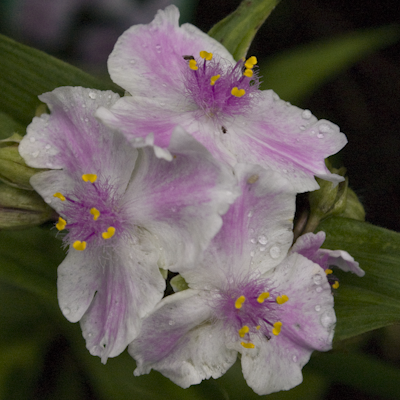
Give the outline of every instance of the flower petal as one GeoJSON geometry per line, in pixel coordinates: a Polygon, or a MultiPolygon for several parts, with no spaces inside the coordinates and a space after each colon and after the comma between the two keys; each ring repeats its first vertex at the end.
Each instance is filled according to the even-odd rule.
{"type": "Polygon", "coordinates": [[[130,217],[137,224],[144,227],[157,239],[165,258],[165,263],[164,267],[178,272],[183,266],[190,267],[199,255],[208,245],[213,236],[217,233],[222,224],[221,214],[225,213],[238,194],[236,188],[236,180],[229,168],[218,163],[204,147],[179,127],[174,132],[168,149],[173,156],[172,162],[156,158],[152,147],[143,148],[135,169],[135,173],[127,190],[125,207],[130,217]]]}
{"type": "Polygon", "coordinates": [[[179,28],[179,10],[172,5],[163,10],[159,10],[153,21],[147,25],[134,25],[119,38],[108,60],[108,68],[112,80],[135,96],[147,97],[157,92],[157,97],[169,101],[173,101],[177,93],[180,97],[184,89],[183,82],[181,78],[181,69],[187,67],[187,61],[182,57],[187,55],[198,56],[201,51],[216,52],[233,63],[233,58],[222,45],[194,26],[186,23],[179,28]]]}
{"type": "Polygon", "coordinates": [[[359,267],[359,263],[355,261],[351,255],[345,251],[339,250],[320,249],[320,248],[325,240],[326,234],[322,230],[316,234],[310,233],[300,236],[292,247],[291,252],[295,252],[304,256],[316,263],[317,263],[325,270],[331,266],[335,266],[346,272],[351,272],[361,277],[365,275],[365,272],[359,267]]]}
{"type": "MultiPolygon", "coordinates": [[[[165,282],[160,273],[157,264],[157,254],[149,254],[132,241],[120,244],[118,251],[103,249],[103,253],[97,250],[95,254],[90,254],[90,269],[92,281],[97,283],[96,293],[89,307],[79,322],[86,340],[86,345],[91,354],[101,357],[102,363],[106,362],[108,357],[114,357],[120,354],[139,332],[141,320],[161,300],[165,286],[165,282]]],[[[84,289],[85,282],[78,280],[88,266],[83,265],[72,267],[59,276],[59,297],[65,299],[70,298],[69,302],[74,302],[73,295],[84,289]],[[76,287],[72,290],[66,290],[72,287],[71,281],[76,283],[76,287]]],[[[69,306],[68,301],[64,301],[65,306],[69,306]]]]}
{"type": "Polygon", "coordinates": [[[257,105],[252,108],[246,118],[241,117],[226,127],[229,134],[229,148],[237,157],[238,162],[252,163],[270,167],[274,170],[283,174],[295,187],[297,191],[301,192],[318,189],[319,187],[315,180],[314,175],[333,182],[341,182],[343,178],[329,172],[325,165],[324,159],[337,152],[347,144],[347,139],[335,124],[325,120],[318,121],[308,110],[304,110],[283,101],[272,91],[260,91],[257,105]]]}
{"type": "Polygon", "coordinates": [[[151,315],[144,320],[141,332],[137,339],[133,341],[129,347],[129,353],[137,360],[137,368],[134,375],[149,373],[151,369],[157,370],[183,388],[199,383],[204,379],[221,377],[236,360],[236,351],[227,349],[224,343],[225,337],[220,326],[216,326],[206,321],[211,317],[210,309],[196,291],[189,289],[165,298],[151,315]]]}

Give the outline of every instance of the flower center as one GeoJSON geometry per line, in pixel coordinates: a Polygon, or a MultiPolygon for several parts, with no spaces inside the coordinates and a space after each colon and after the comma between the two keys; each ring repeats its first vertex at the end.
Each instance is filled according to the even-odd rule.
{"type": "Polygon", "coordinates": [[[256,57],[252,56],[246,62],[239,60],[234,66],[225,60],[214,57],[212,53],[201,51],[200,58],[195,59],[193,56],[183,56],[189,66],[184,70],[185,78],[185,83],[187,95],[208,117],[218,117],[239,115],[244,114],[251,105],[255,95],[259,88],[259,79],[254,68],[257,62],[256,57]]]}
{"type": "Polygon", "coordinates": [[[56,228],[61,231],[68,227],[69,231],[64,240],[71,243],[75,250],[84,251],[89,243],[95,243],[97,246],[103,244],[105,240],[111,239],[115,235],[119,236],[123,231],[123,224],[120,215],[117,215],[117,199],[113,197],[114,188],[106,182],[102,184],[97,181],[97,175],[93,174],[83,174],[82,179],[85,183],[81,185],[74,191],[65,195],[59,192],[55,193],[54,196],[64,203],[58,223],[56,224],[56,228]]]}
{"type": "Polygon", "coordinates": [[[232,329],[234,340],[238,339],[243,347],[250,349],[256,347],[252,342],[253,335],[263,335],[269,340],[273,337],[279,335],[283,325],[279,317],[282,312],[282,308],[289,299],[287,295],[278,293],[275,289],[271,288],[267,291],[268,286],[271,286],[267,280],[259,280],[255,279],[244,282],[240,282],[234,287],[229,287],[219,293],[218,299],[215,307],[216,317],[221,320],[232,329]]]}

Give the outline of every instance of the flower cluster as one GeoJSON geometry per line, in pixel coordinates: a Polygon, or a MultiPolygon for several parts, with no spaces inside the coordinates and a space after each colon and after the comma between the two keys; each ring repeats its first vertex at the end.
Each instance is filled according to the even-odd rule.
{"type": "Polygon", "coordinates": [[[331,348],[335,322],[332,293],[339,285],[330,268],[334,265],[362,276],[363,272],[347,252],[320,249],[325,237],[323,233],[303,235],[292,247],[295,194],[319,188],[314,176],[335,182],[343,179],[326,169],[324,159],[342,148],[347,141],[337,126],[327,121],[319,121],[307,110],[302,110],[281,100],[271,91],[260,91],[256,56],[236,62],[223,46],[190,24],[179,26],[177,7],[171,6],[157,14],[150,24],[133,26],[121,36],[108,60],[111,79],[128,91],[125,96],[78,87],[62,87],[40,96],[52,112],[33,119],[20,146],[20,152],[29,166],[47,169],[31,178],[31,185],[60,216],[55,226],[69,253],[58,269],[58,299],[62,312],[70,322],[80,322],[88,350],[102,360],[119,355],[126,347],[137,363],[136,376],[156,369],[183,388],[224,374],[240,353],[244,377],[256,393],[263,394],[291,388],[302,381],[301,369],[314,350],[324,351],[331,348]],[[189,288],[164,297],[166,270],[179,274],[189,288]]]}

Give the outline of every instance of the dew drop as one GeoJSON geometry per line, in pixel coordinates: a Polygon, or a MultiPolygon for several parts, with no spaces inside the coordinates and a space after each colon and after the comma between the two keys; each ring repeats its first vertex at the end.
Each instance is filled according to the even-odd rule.
{"type": "Polygon", "coordinates": [[[273,246],[272,248],[271,246],[270,252],[270,256],[274,259],[280,258],[279,257],[281,253],[281,251],[279,247],[275,246],[273,246]]]}
{"type": "Polygon", "coordinates": [[[48,143],[45,147],[46,150],[49,150],[51,147],[48,143]]]}
{"type": "Polygon", "coordinates": [[[68,307],[67,307],[63,309],[63,314],[65,315],[69,315],[71,311],[68,307]]]}
{"type": "Polygon", "coordinates": [[[90,334],[89,332],[87,336],[89,337],[93,336],[92,335],[91,331],[90,334]]]}
{"type": "Polygon", "coordinates": [[[247,216],[249,217],[247,218],[251,218],[253,215],[253,211],[250,211],[247,216]]]}
{"type": "Polygon", "coordinates": [[[172,320],[171,320],[167,323],[171,326],[172,326],[176,323],[172,320]]]}
{"type": "Polygon", "coordinates": [[[297,360],[297,356],[295,355],[294,354],[292,358],[293,362],[295,362],[296,364],[297,360]]]}
{"type": "Polygon", "coordinates": [[[315,307],[315,311],[319,312],[321,310],[321,306],[320,305],[316,305],[315,307]]]}
{"type": "Polygon", "coordinates": [[[334,322],[334,318],[333,318],[331,313],[330,312],[326,312],[321,315],[320,319],[322,326],[326,328],[333,324],[334,322]]]}
{"type": "Polygon", "coordinates": [[[130,61],[130,65],[131,63],[132,65],[136,63],[136,60],[135,59],[131,59],[130,61]]]}
{"type": "Polygon", "coordinates": [[[89,121],[88,118],[85,118],[84,121],[87,122],[89,121]]]}
{"type": "Polygon", "coordinates": [[[37,158],[39,154],[39,151],[36,151],[32,153],[32,157],[35,158],[37,158]]]}
{"type": "Polygon", "coordinates": [[[34,143],[36,141],[35,137],[30,137],[30,139],[29,139],[31,143],[34,143]]]}
{"type": "Polygon", "coordinates": [[[257,242],[258,241],[254,238],[253,237],[250,241],[251,243],[256,244],[257,242]]]}
{"type": "Polygon", "coordinates": [[[312,114],[310,110],[304,110],[301,115],[303,119],[307,119],[307,120],[311,118],[312,114]]]}
{"type": "Polygon", "coordinates": [[[96,93],[94,92],[89,92],[89,94],[88,94],[91,99],[96,99],[96,93]]]}
{"type": "Polygon", "coordinates": [[[304,131],[306,128],[306,126],[305,125],[301,125],[300,128],[300,130],[304,131]]]}
{"type": "Polygon", "coordinates": [[[156,46],[157,53],[161,53],[161,46],[162,45],[158,44],[156,46]]]}
{"type": "Polygon", "coordinates": [[[321,124],[319,127],[319,131],[322,133],[326,133],[330,131],[330,129],[329,125],[325,124],[321,124]]]}
{"type": "Polygon", "coordinates": [[[323,290],[321,286],[319,286],[316,288],[316,292],[319,293],[323,290]]]}
{"type": "Polygon", "coordinates": [[[251,251],[250,254],[251,257],[254,257],[255,253],[254,251],[251,251]]]}
{"type": "Polygon", "coordinates": [[[322,275],[320,274],[315,274],[312,278],[314,283],[317,285],[320,285],[322,282],[322,275]]]}
{"type": "Polygon", "coordinates": [[[51,198],[47,197],[44,199],[47,204],[50,204],[52,200],[51,198]]]}
{"type": "Polygon", "coordinates": [[[268,240],[267,239],[264,235],[260,235],[259,237],[258,235],[258,242],[263,245],[267,244],[268,240]]]}
{"type": "Polygon", "coordinates": [[[317,135],[317,138],[322,139],[324,136],[324,134],[319,132],[317,135]]]}
{"type": "Polygon", "coordinates": [[[86,104],[82,104],[82,107],[85,108],[86,108],[86,104]]]}
{"type": "Polygon", "coordinates": [[[260,252],[262,252],[266,250],[266,248],[267,247],[263,246],[259,248],[260,252]]]}
{"type": "Polygon", "coordinates": [[[234,279],[232,277],[228,279],[228,282],[232,284],[234,281],[234,279]]]}
{"type": "Polygon", "coordinates": [[[54,165],[50,162],[47,162],[46,165],[48,168],[52,168],[53,166],[54,165]]]}

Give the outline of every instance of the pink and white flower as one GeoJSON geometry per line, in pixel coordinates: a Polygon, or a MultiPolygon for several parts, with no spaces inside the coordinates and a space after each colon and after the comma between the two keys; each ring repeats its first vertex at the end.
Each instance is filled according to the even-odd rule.
{"type": "Polygon", "coordinates": [[[159,12],[149,25],[134,25],[119,38],[109,58],[108,67],[112,80],[131,94],[120,99],[111,108],[101,107],[96,114],[109,126],[121,130],[134,147],[150,133],[154,133],[155,145],[167,147],[174,128],[179,125],[195,137],[216,157],[233,166],[237,163],[249,163],[271,168],[287,178],[294,185],[297,193],[319,188],[314,175],[337,183],[344,179],[329,172],[324,163],[325,158],[339,151],[347,142],[346,138],[333,123],[325,120],[318,121],[309,110],[302,110],[283,101],[271,90],[260,91],[255,57],[236,62],[231,55],[221,44],[190,24],[179,25],[179,10],[173,5],[159,12]]]}
{"type": "Polygon", "coordinates": [[[179,127],[172,133],[169,148],[165,151],[150,145],[137,149],[127,145],[125,137],[101,124],[93,115],[99,106],[110,107],[120,98],[117,94],[81,88],[63,87],[39,96],[52,112],[33,119],[20,146],[20,153],[31,167],[51,169],[31,177],[31,185],[61,215],[56,226],[59,231],[69,230],[64,237],[64,244],[69,247],[68,255],[58,268],[58,300],[63,313],[70,322],[80,322],[90,354],[101,356],[102,362],[121,353],[137,334],[140,327],[140,321],[161,299],[166,285],[158,267],[179,271],[184,267],[190,268],[222,225],[221,216],[235,198],[236,182],[231,170],[220,165],[203,146],[179,127]]]}
{"type": "Polygon", "coordinates": [[[217,378],[225,373],[241,352],[243,374],[249,386],[260,395],[291,388],[302,382],[301,368],[307,363],[313,350],[325,351],[330,349],[336,320],[333,308],[333,296],[326,275],[320,266],[298,253],[288,253],[293,238],[292,221],[295,204],[295,189],[277,173],[253,166],[238,164],[235,168],[243,193],[223,217],[224,223],[197,268],[180,272],[191,288],[166,297],[144,321],[139,336],[129,345],[129,352],[137,361],[136,375],[148,373],[152,369],[158,370],[177,384],[185,388],[210,377],[217,378]]]}

